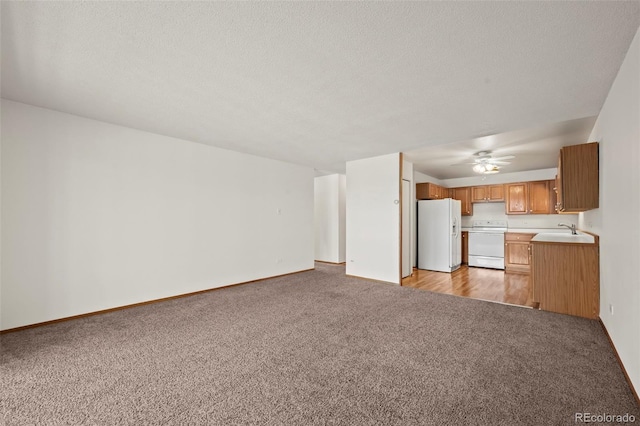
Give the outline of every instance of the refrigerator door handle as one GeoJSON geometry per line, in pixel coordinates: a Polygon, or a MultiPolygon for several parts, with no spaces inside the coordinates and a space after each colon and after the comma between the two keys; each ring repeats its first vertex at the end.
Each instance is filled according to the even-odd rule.
{"type": "Polygon", "coordinates": [[[452,222],[452,236],[457,237],[458,235],[458,228],[457,217],[454,216],[452,222]]]}

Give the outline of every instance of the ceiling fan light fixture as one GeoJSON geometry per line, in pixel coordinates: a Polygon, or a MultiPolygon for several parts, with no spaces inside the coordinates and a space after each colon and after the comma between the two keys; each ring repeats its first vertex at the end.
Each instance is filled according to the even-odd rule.
{"type": "Polygon", "coordinates": [[[497,165],[490,163],[481,163],[473,166],[473,171],[480,174],[492,174],[499,173],[499,168],[497,165]]]}
{"type": "Polygon", "coordinates": [[[477,164],[472,167],[473,171],[477,173],[484,173],[485,169],[485,165],[483,164],[477,164]]]}
{"type": "Polygon", "coordinates": [[[496,173],[499,171],[499,167],[496,165],[491,163],[487,163],[486,165],[485,163],[485,173],[496,173]]]}

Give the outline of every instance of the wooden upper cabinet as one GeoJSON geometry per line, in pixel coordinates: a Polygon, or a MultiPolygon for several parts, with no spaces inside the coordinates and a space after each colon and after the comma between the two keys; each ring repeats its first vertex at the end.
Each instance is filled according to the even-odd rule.
{"type": "Polygon", "coordinates": [[[555,213],[555,180],[544,180],[542,181],[537,181],[506,184],[507,201],[505,206],[506,214],[551,214],[555,213]]]}
{"type": "Polygon", "coordinates": [[[582,212],[599,207],[599,171],[598,142],[561,147],[559,158],[558,167],[557,190],[558,212],[582,212]]]}
{"type": "Polygon", "coordinates": [[[419,200],[429,200],[449,198],[449,189],[432,183],[417,183],[416,186],[416,198],[419,200]]]}
{"type": "Polygon", "coordinates": [[[449,188],[442,187],[440,186],[438,190],[439,190],[439,198],[441,199],[450,198],[449,189],[449,188]]]}
{"type": "Polygon", "coordinates": [[[430,199],[436,199],[440,198],[441,191],[439,186],[434,184],[428,184],[428,188],[429,188],[428,194],[430,199]]]}
{"type": "Polygon", "coordinates": [[[502,185],[492,185],[488,186],[489,190],[488,199],[488,201],[493,202],[498,202],[503,201],[505,200],[504,189],[504,185],[500,184],[502,185]]]}
{"type": "Polygon", "coordinates": [[[486,202],[485,190],[485,186],[481,186],[477,187],[473,187],[471,188],[472,198],[472,202],[486,202]]]}
{"type": "Polygon", "coordinates": [[[473,203],[480,202],[500,202],[505,201],[504,189],[504,185],[500,184],[501,185],[490,185],[471,187],[471,199],[473,203]]]}
{"type": "Polygon", "coordinates": [[[416,198],[419,200],[424,200],[431,199],[430,195],[429,194],[429,184],[427,183],[420,183],[416,184],[416,198]]]}
{"type": "Polygon", "coordinates": [[[528,214],[528,182],[523,182],[519,183],[506,184],[506,206],[505,204],[506,214],[528,214]]]}
{"type": "Polygon", "coordinates": [[[530,214],[551,214],[554,210],[551,201],[551,196],[550,191],[552,190],[550,186],[550,181],[546,180],[542,181],[537,181],[529,182],[529,204],[528,206],[530,214]]]}
{"type": "Polygon", "coordinates": [[[549,190],[549,214],[556,214],[558,213],[557,208],[557,198],[556,181],[555,179],[553,180],[548,180],[549,190]]]}
{"type": "Polygon", "coordinates": [[[463,187],[461,188],[455,188],[451,189],[451,198],[461,201],[461,216],[471,216],[473,213],[473,206],[471,202],[471,187],[463,187]]]}
{"type": "Polygon", "coordinates": [[[560,213],[561,209],[562,199],[562,184],[561,179],[562,171],[561,173],[562,167],[562,157],[563,156],[559,155],[557,173],[555,181],[556,189],[556,201],[555,208],[556,212],[560,213]]]}

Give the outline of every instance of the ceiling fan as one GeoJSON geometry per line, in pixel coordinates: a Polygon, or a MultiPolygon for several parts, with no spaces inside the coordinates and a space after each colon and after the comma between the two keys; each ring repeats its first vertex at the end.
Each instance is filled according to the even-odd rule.
{"type": "Polygon", "coordinates": [[[499,166],[504,165],[511,164],[507,160],[515,158],[515,156],[511,155],[499,157],[491,157],[491,151],[479,151],[474,154],[473,162],[465,163],[463,164],[469,164],[473,165],[473,171],[480,174],[492,174],[499,173],[499,166]]]}

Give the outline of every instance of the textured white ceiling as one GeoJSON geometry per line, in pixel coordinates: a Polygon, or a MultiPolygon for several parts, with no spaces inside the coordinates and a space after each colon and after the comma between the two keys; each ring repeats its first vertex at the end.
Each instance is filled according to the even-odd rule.
{"type": "Polygon", "coordinates": [[[343,171],[345,161],[597,115],[640,22],[640,2],[622,2],[2,2],[2,97],[157,133],[333,171],[343,171]]]}

